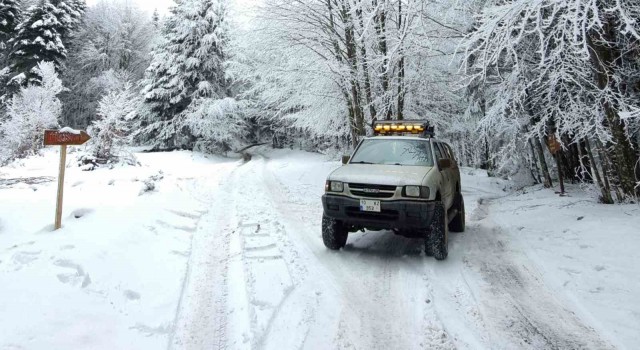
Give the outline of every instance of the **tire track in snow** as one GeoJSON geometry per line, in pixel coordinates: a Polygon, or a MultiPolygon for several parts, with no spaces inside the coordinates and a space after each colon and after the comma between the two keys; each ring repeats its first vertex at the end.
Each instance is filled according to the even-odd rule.
{"type": "MultiPolygon", "coordinates": [[[[227,270],[230,257],[229,250],[230,239],[233,232],[228,222],[226,213],[210,211],[200,216],[195,226],[197,228],[193,235],[192,239],[189,259],[174,323],[173,330],[169,338],[168,349],[225,349],[227,344],[227,322],[226,317],[227,313],[226,304],[228,295],[227,270]]],[[[197,179],[190,183],[189,189],[195,198],[204,204],[216,208],[224,207],[221,200],[224,189],[224,180],[219,184],[205,178],[197,179]],[[203,193],[202,189],[211,189],[203,193]]],[[[229,168],[221,167],[222,177],[232,175],[236,170],[236,164],[230,164],[229,168]]],[[[175,212],[176,215],[188,218],[195,218],[197,214],[175,212]]]]}
{"type": "Polygon", "coordinates": [[[614,347],[601,338],[597,332],[581,320],[558,299],[555,293],[547,288],[543,282],[541,274],[535,269],[535,264],[527,259],[524,252],[514,251],[501,229],[488,221],[491,199],[479,200],[479,205],[470,216],[476,220],[469,227],[469,233],[463,238],[468,240],[462,263],[459,267],[462,276],[473,275],[475,284],[467,282],[467,292],[481,297],[473,299],[480,313],[479,319],[488,334],[488,338],[484,339],[486,345],[506,349],[515,347],[529,349],[581,349],[586,348],[609,349],[614,347]]]}
{"type": "Polygon", "coordinates": [[[280,348],[302,348],[308,333],[308,324],[312,321],[317,305],[317,295],[304,295],[307,290],[301,287],[306,277],[307,271],[305,266],[299,261],[297,252],[288,240],[284,228],[278,222],[278,218],[268,197],[264,195],[265,189],[261,187],[261,168],[256,166],[256,162],[249,162],[242,167],[232,180],[234,191],[232,198],[233,205],[237,214],[236,221],[243,231],[239,238],[247,298],[246,302],[250,321],[250,346],[255,349],[280,348]]]}
{"type": "Polygon", "coordinates": [[[313,197],[316,202],[311,205],[300,198],[309,198],[308,193],[298,193],[310,190],[292,183],[290,189],[278,180],[275,174],[269,171],[268,162],[263,161],[265,181],[264,187],[268,188],[279,213],[288,226],[299,232],[292,238],[307,254],[305,258],[311,260],[310,265],[321,267],[329,273],[327,284],[335,286],[341,297],[337,305],[327,305],[321,308],[321,312],[339,312],[337,327],[333,337],[335,348],[387,349],[449,349],[454,347],[448,338],[436,312],[424,301],[430,297],[426,282],[428,275],[427,265],[437,262],[421,255],[422,241],[406,239],[389,234],[371,233],[350,235],[348,246],[339,252],[328,252],[321,243],[319,222],[322,211],[319,198],[313,197]]]}

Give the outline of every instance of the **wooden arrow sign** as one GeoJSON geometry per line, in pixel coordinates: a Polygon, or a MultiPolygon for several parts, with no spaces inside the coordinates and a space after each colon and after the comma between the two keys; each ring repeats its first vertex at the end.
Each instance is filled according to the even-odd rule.
{"type": "Polygon", "coordinates": [[[60,158],[58,186],[55,222],[54,226],[55,230],[61,229],[61,222],[63,198],[64,179],[65,173],[67,146],[70,145],[81,145],[87,142],[91,137],[84,131],[79,131],[68,128],[64,128],[59,130],[45,130],[44,135],[44,145],[60,145],[60,158]]]}
{"type": "Polygon", "coordinates": [[[64,129],[60,130],[45,130],[44,137],[44,145],[81,145],[87,142],[91,138],[86,132],[82,131],[67,131],[64,129]]]}

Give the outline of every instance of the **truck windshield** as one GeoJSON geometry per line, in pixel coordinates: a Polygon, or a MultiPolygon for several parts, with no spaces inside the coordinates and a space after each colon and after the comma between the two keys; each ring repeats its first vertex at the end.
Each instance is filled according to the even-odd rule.
{"type": "Polygon", "coordinates": [[[416,166],[433,166],[433,160],[429,142],[426,140],[404,139],[366,139],[361,144],[351,159],[350,164],[378,164],[393,165],[416,166]]]}

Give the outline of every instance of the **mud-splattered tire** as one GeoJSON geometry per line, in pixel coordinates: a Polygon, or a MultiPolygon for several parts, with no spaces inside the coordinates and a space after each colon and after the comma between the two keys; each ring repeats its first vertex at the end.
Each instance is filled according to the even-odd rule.
{"type": "Polygon", "coordinates": [[[432,222],[425,241],[425,252],[428,256],[430,251],[437,260],[443,260],[447,258],[448,254],[448,226],[447,213],[442,202],[436,202],[432,222]]]}
{"type": "Polygon", "coordinates": [[[449,230],[452,232],[464,232],[466,224],[465,219],[465,212],[464,199],[461,193],[456,193],[454,203],[454,208],[456,208],[458,212],[451,222],[449,224],[449,230]]]}
{"type": "Polygon", "coordinates": [[[328,217],[323,214],[322,223],[322,234],[324,245],[328,248],[332,250],[337,250],[344,247],[346,245],[348,234],[347,228],[339,221],[332,218],[328,217]]]}
{"type": "Polygon", "coordinates": [[[427,231],[425,241],[425,255],[429,257],[431,257],[434,255],[432,247],[432,245],[430,242],[430,232],[428,228],[427,231]]]}

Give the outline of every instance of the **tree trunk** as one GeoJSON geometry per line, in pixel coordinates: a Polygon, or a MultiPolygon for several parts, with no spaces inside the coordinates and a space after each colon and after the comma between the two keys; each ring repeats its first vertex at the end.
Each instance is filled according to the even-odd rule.
{"type": "Polygon", "coordinates": [[[532,164],[530,164],[531,172],[536,184],[538,184],[542,183],[538,166],[538,162],[535,150],[532,142],[530,138],[528,141],[530,148],[532,164]]]}
{"type": "Polygon", "coordinates": [[[350,73],[351,97],[353,109],[353,114],[356,132],[358,136],[362,136],[365,134],[364,125],[364,114],[361,102],[358,68],[357,55],[357,47],[355,37],[354,23],[352,18],[350,9],[346,0],[342,1],[341,15],[344,26],[344,32],[347,57],[349,63],[350,73]]]}
{"type": "MultiPolygon", "coordinates": [[[[404,88],[405,66],[405,59],[403,47],[402,48],[403,43],[400,41],[400,47],[398,51],[400,58],[398,64],[398,71],[397,112],[397,120],[403,120],[404,118],[403,112],[404,108],[404,101],[405,95],[404,88]]],[[[402,34],[402,24],[403,19],[402,6],[402,0],[398,0],[398,30],[401,36],[402,34]]]]}
{"type": "MultiPolygon", "coordinates": [[[[616,171],[623,195],[629,195],[636,196],[640,195],[640,189],[636,189],[636,181],[634,171],[637,156],[625,130],[625,124],[620,118],[618,108],[610,101],[603,98],[601,103],[606,119],[606,125],[609,129],[613,138],[613,142],[609,156],[616,171]]],[[[620,91],[615,78],[616,70],[616,60],[620,55],[615,47],[608,44],[616,42],[615,28],[612,23],[612,18],[607,16],[601,37],[593,32],[587,36],[587,40],[596,82],[599,89],[604,90],[608,88],[614,91],[620,91]]]]}
{"type": "MultiPolygon", "coordinates": [[[[358,88],[355,84],[352,73],[352,78],[350,81],[350,87],[342,87],[342,93],[347,107],[348,115],[348,124],[350,128],[351,141],[354,146],[359,142],[359,136],[364,134],[363,118],[361,118],[362,112],[359,105],[358,88]],[[359,109],[361,113],[357,113],[359,109]]],[[[334,49],[334,53],[336,60],[340,63],[344,62],[344,53],[337,38],[338,32],[336,28],[334,16],[334,9],[331,0],[326,0],[326,4],[328,12],[328,25],[330,33],[332,33],[330,40],[334,49]]],[[[347,56],[349,56],[349,50],[353,50],[355,48],[347,46],[347,56]]],[[[353,63],[349,60],[350,70],[353,63]]],[[[353,35],[353,28],[351,28],[351,35],[353,35]]],[[[345,32],[345,38],[347,35],[345,32]]],[[[342,16],[344,21],[344,16],[342,16]]]]}
{"type": "MultiPolygon", "coordinates": [[[[372,97],[371,86],[370,72],[369,71],[367,50],[364,35],[361,35],[360,49],[360,53],[362,61],[363,71],[364,76],[365,94],[366,102],[369,107],[369,111],[371,120],[376,120],[377,116],[376,110],[374,104],[372,97]]],[[[360,28],[364,31],[364,25],[361,8],[357,8],[356,14],[358,17],[360,28]]]]}
{"type": "Polygon", "coordinates": [[[586,150],[590,161],[593,175],[592,177],[595,178],[597,184],[601,191],[601,201],[606,204],[613,204],[613,200],[611,196],[611,191],[608,182],[605,184],[602,177],[606,177],[606,173],[601,176],[594,158],[590,143],[588,139],[585,139],[586,150]]]}
{"type": "MultiPolygon", "coordinates": [[[[376,23],[375,27],[378,37],[378,48],[383,60],[380,74],[383,93],[384,98],[383,111],[386,120],[391,120],[392,114],[390,103],[389,88],[389,63],[386,33],[386,0],[382,0],[384,3],[383,7],[379,9],[374,19],[376,23]]],[[[374,0],[374,6],[378,8],[378,1],[374,0]]]]}
{"type": "Polygon", "coordinates": [[[615,191],[618,201],[623,201],[623,196],[619,191],[618,187],[612,187],[610,181],[611,171],[611,167],[609,161],[608,154],[602,143],[597,139],[595,140],[596,145],[603,170],[603,179],[606,187],[610,192],[612,188],[615,191]]]}
{"type": "Polygon", "coordinates": [[[547,164],[544,154],[544,150],[541,142],[538,137],[534,137],[534,143],[538,156],[540,162],[540,166],[544,177],[544,186],[547,188],[551,188],[553,185],[547,164]]]}

